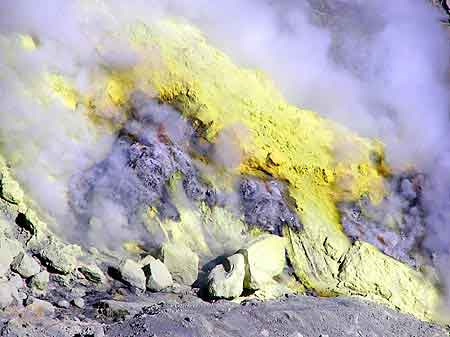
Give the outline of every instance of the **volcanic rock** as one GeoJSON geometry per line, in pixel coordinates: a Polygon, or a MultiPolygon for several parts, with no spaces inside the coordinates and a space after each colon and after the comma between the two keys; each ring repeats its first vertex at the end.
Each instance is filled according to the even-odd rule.
{"type": "Polygon", "coordinates": [[[32,277],[31,282],[31,286],[36,289],[41,291],[46,290],[49,282],[49,276],[50,276],[48,272],[44,270],[32,277]]]}
{"type": "Polygon", "coordinates": [[[50,302],[34,298],[33,297],[32,301],[33,302],[26,307],[26,308],[34,313],[39,316],[50,316],[54,314],[55,312],[55,308],[50,302]]]}
{"type": "Polygon", "coordinates": [[[61,300],[57,302],[57,306],[60,308],[64,308],[66,309],[70,307],[70,303],[66,300],[61,300]]]}
{"type": "Polygon", "coordinates": [[[224,263],[215,267],[210,273],[208,279],[208,287],[209,293],[212,297],[225,298],[234,298],[238,297],[242,294],[245,275],[245,257],[241,254],[235,254],[225,259],[224,263]]]}
{"type": "Polygon", "coordinates": [[[11,264],[16,256],[23,251],[22,245],[18,241],[6,238],[0,234],[0,277],[5,275],[9,269],[11,264]]]}
{"type": "Polygon", "coordinates": [[[171,243],[165,243],[162,247],[162,258],[165,265],[171,273],[173,278],[175,282],[186,285],[192,285],[197,279],[198,275],[199,261],[199,257],[189,248],[185,246],[180,244],[176,245],[171,243]]]}
{"type": "Polygon", "coordinates": [[[80,249],[78,246],[72,245],[66,245],[56,240],[52,241],[41,250],[40,255],[41,257],[50,268],[62,274],[68,274],[75,270],[77,261],[75,256],[79,254],[80,249]]]}
{"type": "Polygon", "coordinates": [[[250,241],[244,248],[239,251],[245,258],[246,266],[246,273],[244,281],[244,288],[257,290],[264,287],[267,284],[273,284],[273,277],[274,277],[282,273],[286,263],[285,253],[286,245],[286,239],[272,234],[263,234],[250,241]]]}
{"type": "Polygon", "coordinates": [[[121,274],[122,280],[131,286],[142,290],[146,290],[146,278],[145,274],[140,265],[136,262],[130,259],[125,259],[120,263],[119,270],[121,274]]]}
{"type": "Polygon", "coordinates": [[[270,232],[274,234],[280,234],[283,225],[287,225],[296,230],[302,229],[302,226],[295,211],[292,211],[285,199],[283,189],[281,185],[275,181],[270,181],[266,182],[254,179],[246,178],[240,182],[240,195],[246,222],[251,225],[253,225],[270,232]]]}
{"type": "Polygon", "coordinates": [[[11,265],[11,269],[15,271],[25,278],[28,278],[37,274],[40,272],[40,264],[34,259],[28,255],[23,252],[20,253],[15,257],[11,265]]]}
{"type": "Polygon", "coordinates": [[[105,282],[105,276],[101,269],[96,265],[94,264],[88,264],[90,265],[85,265],[80,267],[79,269],[82,274],[90,281],[96,283],[101,283],[105,282]]]}
{"type": "Polygon", "coordinates": [[[3,309],[11,305],[14,300],[17,291],[16,287],[9,282],[5,281],[0,281],[0,309],[3,309]]]}
{"type": "Polygon", "coordinates": [[[85,302],[83,298],[79,297],[78,297],[76,298],[71,302],[75,305],[73,306],[75,306],[79,308],[84,308],[85,304],[85,302]]]}
{"type": "Polygon", "coordinates": [[[158,260],[153,258],[149,263],[144,266],[143,269],[147,277],[147,289],[154,291],[160,291],[173,285],[173,280],[171,275],[165,264],[158,260]]]}

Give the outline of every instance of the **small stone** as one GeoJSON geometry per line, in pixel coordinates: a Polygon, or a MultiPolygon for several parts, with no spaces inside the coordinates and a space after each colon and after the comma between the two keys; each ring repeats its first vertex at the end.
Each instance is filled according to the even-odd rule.
{"type": "Polygon", "coordinates": [[[191,286],[197,279],[198,275],[199,257],[189,248],[181,244],[165,243],[162,247],[162,258],[165,265],[170,272],[175,282],[182,284],[191,286]]]}
{"type": "Polygon", "coordinates": [[[86,279],[94,283],[104,283],[106,278],[105,277],[104,273],[102,271],[98,266],[94,264],[89,264],[91,265],[85,265],[80,267],[79,269],[82,274],[86,277],[86,279]]]}
{"type": "Polygon", "coordinates": [[[121,262],[119,266],[119,270],[121,274],[122,280],[131,286],[145,291],[146,285],[146,277],[144,272],[142,269],[140,264],[130,259],[126,259],[121,262]]]}
{"type": "Polygon", "coordinates": [[[46,290],[49,282],[49,276],[50,276],[48,272],[44,270],[44,271],[41,272],[32,277],[30,285],[35,289],[43,291],[46,290]]]}
{"type": "Polygon", "coordinates": [[[26,300],[28,298],[28,294],[23,291],[19,291],[18,293],[17,291],[17,295],[16,299],[18,302],[22,302],[26,300]]]}
{"type": "Polygon", "coordinates": [[[281,274],[285,266],[286,261],[285,254],[286,240],[283,238],[276,235],[268,234],[264,234],[257,237],[248,243],[245,248],[238,251],[245,257],[246,267],[246,275],[244,281],[244,288],[249,289],[257,290],[264,287],[265,285],[273,283],[273,277],[281,274]]]}
{"type": "Polygon", "coordinates": [[[74,280],[73,279],[73,275],[71,274],[66,275],[56,274],[52,274],[52,280],[60,286],[70,288],[72,285],[74,280]]]}
{"type": "Polygon", "coordinates": [[[209,275],[208,280],[208,287],[209,293],[212,297],[225,298],[234,298],[239,297],[242,293],[245,274],[245,257],[241,254],[236,254],[227,258],[222,265],[219,265],[214,268],[209,275]]]}
{"type": "Polygon", "coordinates": [[[41,300],[35,298],[31,301],[33,302],[27,306],[27,309],[32,310],[35,314],[40,315],[52,315],[55,313],[55,309],[53,305],[47,301],[41,300]]]}
{"type": "Polygon", "coordinates": [[[299,332],[294,332],[293,334],[288,337],[305,337],[299,332]]]}
{"type": "Polygon", "coordinates": [[[143,270],[147,277],[147,288],[152,291],[160,291],[173,285],[173,280],[171,275],[169,271],[165,265],[159,260],[154,259],[144,266],[143,270]]]}
{"type": "Polygon", "coordinates": [[[83,298],[79,297],[77,298],[75,298],[72,302],[76,307],[80,308],[84,308],[85,304],[85,302],[83,298]]]}
{"type": "Polygon", "coordinates": [[[57,302],[57,306],[60,308],[64,308],[66,309],[70,307],[70,303],[66,300],[61,300],[57,302]]]}
{"type": "Polygon", "coordinates": [[[75,287],[71,289],[70,294],[72,298],[83,297],[86,295],[86,291],[85,288],[81,287],[75,287]]]}
{"type": "Polygon", "coordinates": [[[37,274],[40,272],[40,264],[33,258],[23,252],[20,253],[15,257],[11,265],[11,269],[16,272],[20,274],[23,278],[28,278],[37,274]]]}

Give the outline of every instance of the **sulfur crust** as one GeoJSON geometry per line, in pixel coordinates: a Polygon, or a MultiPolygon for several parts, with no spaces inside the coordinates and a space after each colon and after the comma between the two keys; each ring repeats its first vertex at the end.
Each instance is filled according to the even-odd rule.
{"type": "Polygon", "coordinates": [[[335,205],[337,201],[357,198],[364,194],[370,197],[373,202],[377,202],[383,198],[383,168],[371,161],[374,154],[382,158],[382,149],[376,142],[361,138],[344,128],[310,111],[299,109],[287,103],[269,80],[260,72],[237,67],[227,56],[208,45],[200,33],[192,27],[167,21],[150,26],[139,24],[130,28],[136,48],[151,48],[159,51],[162,60],[157,68],[150,70],[151,80],[162,101],[172,104],[188,117],[198,120],[207,127],[206,136],[212,143],[223,130],[240,125],[249,134],[248,141],[240,144],[243,157],[240,167],[240,173],[258,175],[262,172],[288,183],[290,195],[295,199],[298,211],[305,229],[301,234],[286,229],[285,234],[291,243],[288,251],[297,275],[305,285],[324,295],[350,294],[363,296],[395,307],[425,319],[432,319],[434,307],[438,301],[438,293],[432,284],[417,272],[384,255],[373,247],[356,251],[369,252],[362,255],[364,259],[350,259],[357,253],[341,230],[338,212],[335,205]],[[350,285],[348,275],[341,271],[343,260],[351,265],[352,280],[358,286],[350,285]],[[388,289],[389,297],[378,288],[388,289]],[[394,272],[399,264],[401,273],[394,272]],[[379,275],[390,275],[384,279],[380,279],[379,275]],[[369,268],[372,273],[364,273],[369,268]]]}

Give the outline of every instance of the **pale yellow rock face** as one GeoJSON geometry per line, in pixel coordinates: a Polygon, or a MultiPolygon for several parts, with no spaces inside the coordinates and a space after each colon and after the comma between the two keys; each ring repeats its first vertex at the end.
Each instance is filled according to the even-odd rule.
{"type": "Polygon", "coordinates": [[[170,272],[175,282],[185,285],[191,285],[198,279],[199,259],[197,254],[187,247],[180,244],[175,244],[167,242],[168,243],[163,244],[161,252],[162,256],[162,260],[170,272]]]}
{"type": "Polygon", "coordinates": [[[286,264],[285,254],[286,246],[286,239],[275,235],[267,234],[263,234],[250,241],[244,248],[239,251],[245,258],[246,266],[246,273],[244,283],[244,288],[256,290],[264,288],[265,286],[274,282],[273,278],[276,276],[281,274],[286,264]]]}
{"type": "Polygon", "coordinates": [[[120,263],[119,268],[122,279],[130,285],[141,290],[145,290],[146,286],[146,277],[144,272],[142,269],[140,264],[130,259],[125,259],[120,263]]]}
{"type": "Polygon", "coordinates": [[[0,277],[3,277],[7,273],[9,269],[11,264],[16,256],[23,253],[23,249],[22,245],[18,242],[5,237],[0,233],[0,277]]]}
{"type": "Polygon", "coordinates": [[[160,260],[155,259],[147,264],[143,269],[147,277],[147,289],[154,291],[160,291],[169,287],[173,285],[173,280],[171,275],[168,269],[160,260]]]}
{"type": "Polygon", "coordinates": [[[229,299],[238,297],[242,294],[246,270],[245,259],[243,255],[238,253],[226,258],[225,263],[215,267],[211,272],[208,278],[209,283],[208,284],[209,293],[212,297],[225,298],[229,299]]]}
{"type": "Polygon", "coordinates": [[[347,254],[341,266],[341,270],[338,276],[344,292],[351,294],[355,294],[382,301],[382,300],[397,308],[407,308],[413,313],[422,318],[433,317],[433,303],[437,303],[439,299],[439,293],[430,281],[425,279],[423,275],[418,272],[412,270],[407,266],[379,252],[376,248],[369,244],[362,242],[356,242],[347,254]]]}

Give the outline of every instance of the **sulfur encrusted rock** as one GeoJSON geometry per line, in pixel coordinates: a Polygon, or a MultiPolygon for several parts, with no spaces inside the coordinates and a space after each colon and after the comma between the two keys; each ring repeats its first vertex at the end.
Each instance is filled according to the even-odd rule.
{"type": "Polygon", "coordinates": [[[37,274],[40,272],[40,265],[36,260],[25,253],[21,252],[20,254],[15,257],[11,265],[11,269],[15,271],[25,278],[28,278],[37,274]]]}
{"type": "Polygon", "coordinates": [[[11,264],[16,256],[23,252],[23,248],[20,242],[4,237],[0,232],[0,277],[5,275],[9,269],[11,264]]]}
{"type": "Polygon", "coordinates": [[[144,272],[140,264],[130,259],[124,259],[119,266],[119,270],[121,274],[122,280],[131,286],[145,291],[146,285],[146,277],[144,272]]]}
{"type": "Polygon", "coordinates": [[[199,257],[192,250],[185,246],[181,244],[177,244],[177,245],[170,243],[163,244],[161,252],[163,261],[166,266],[172,275],[175,282],[186,285],[192,285],[197,279],[198,275],[199,261],[199,257]]]}
{"type": "Polygon", "coordinates": [[[32,277],[30,285],[34,288],[38,290],[43,291],[47,289],[49,281],[49,276],[50,276],[48,272],[44,270],[37,274],[32,277]]]}
{"type": "Polygon", "coordinates": [[[79,308],[84,308],[85,304],[85,300],[81,297],[76,297],[78,298],[73,299],[72,304],[73,302],[73,305],[79,308]]]}
{"type": "Polygon", "coordinates": [[[160,260],[152,258],[153,259],[147,259],[148,263],[145,264],[143,268],[145,274],[147,278],[147,282],[146,284],[148,289],[152,291],[160,291],[173,285],[173,280],[171,275],[167,267],[160,260]]]}
{"type": "Polygon", "coordinates": [[[60,242],[56,240],[53,240],[46,244],[40,252],[40,256],[50,268],[62,274],[68,274],[75,270],[77,263],[77,256],[81,254],[81,250],[79,246],[73,245],[67,245],[60,242]]]}
{"type": "Polygon", "coordinates": [[[435,309],[439,302],[439,293],[431,281],[426,279],[422,274],[414,270],[408,266],[382,253],[375,247],[370,244],[357,241],[346,255],[341,267],[339,277],[342,286],[350,290],[349,293],[360,295],[382,302],[383,301],[406,312],[414,313],[423,319],[429,319],[433,317],[435,309]]]}
{"type": "Polygon", "coordinates": [[[235,298],[240,296],[243,291],[245,272],[245,259],[243,255],[238,253],[226,258],[223,264],[216,266],[210,273],[208,277],[208,290],[211,297],[226,298],[235,298]]]}
{"type": "Polygon", "coordinates": [[[239,251],[245,258],[246,268],[246,273],[244,281],[244,288],[249,289],[257,290],[264,287],[267,284],[273,283],[273,278],[282,273],[286,263],[285,253],[286,245],[286,240],[283,238],[275,235],[267,234],[262,234],[249,242],[244,248],[239,251]]]}
{"type": "Polygon", "coordinates": [[[86,264],[88,265],[84,265],[79,268],[80,272],[90,281],[96,283],[101,283],[105,282],[106,278],[102,270],[95,264],[86,264]]]}

